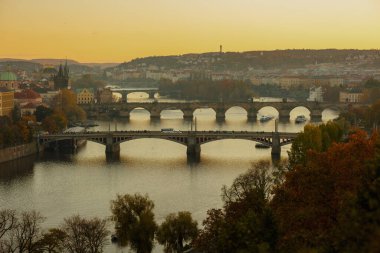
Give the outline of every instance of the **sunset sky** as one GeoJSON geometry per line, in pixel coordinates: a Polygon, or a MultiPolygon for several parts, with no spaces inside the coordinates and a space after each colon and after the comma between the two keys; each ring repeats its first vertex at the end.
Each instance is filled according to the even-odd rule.
{"type": "Polygon", "coordinates": [[[218,51],[221,43],[225,51],[240,51],[303,48],[354,48],[363,49],[380,48],[380,0],[59,0],[0,0],[0,58],[8,57],[29,59],[34,58],[67,58],[85,62],[118,62],[127,61],[137,57],[218,51]]]}

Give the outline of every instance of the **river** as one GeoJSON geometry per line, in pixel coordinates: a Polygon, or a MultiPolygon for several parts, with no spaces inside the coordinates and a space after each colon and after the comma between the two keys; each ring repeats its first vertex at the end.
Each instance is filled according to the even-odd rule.
{"type": "MultiPolygon", "coordinates": [[[[224,140],[209,143],[201,146],[201,162],[197,164],[188,164],[186,158],[186,147],[170,141],[151,139],[140,139],[121,144],[120,162],[107,163],[105,157],[105,146],[89,142],[74,155],[45,154],[38,158],[30,157],[7,163],[0,164],[0,207],[21,210],[39,210],[46,218],[44,228],[59,226],[65,217],[77,214],[87,217],[110,217],[110,202],[117,194],[136,193],[148,194],[155,204],[154,210],[156,221],[160,224],[168,213],[186,210],[191,212],[200,225],[208,209],[222,207],[221,194],[221,187],[232,183],[233,179],[250,168],[252,163],[261,159],[270,159],[270,149],[255,149],[255,143],[243,140],[224,140]]],[[[160,121],[151,121],[148,112],[142,109],[137,109],[132,112],[129,121],[95,121],[100,125],[92,129],[96,131],[112,129],[125,130],[158,130],[162,128],[172,128],[180,130],[190,130],[190,122],[183,121],[181,111],[164,111],[160,121]]],[[[231,130],[274,131],[274,120],[267,122],[247,122],[246,113],[242,108],[235,107],[226,112],[226,122],[218,123],[215,119],[215,113],[210,109],[198,109],[195,114],[198,130],[231,130]]],[[[305,124],[294,124],[295,116],[302,114],[307,115],[308,111],[304,108],[297,108],[292,111],[290,123],[279,123],[279,131],[300,132],[305,124]]],[[[337,117],[337,112],[326,110],[323,114],[323,122],[337,117]]],[[[130,252],[111,244],[106,247],[105,252],[130,252]]],[[[276,111],[270,107],[261,109],[259,114],[276,116],[276,111]]],[[[286,158],[290,145],[282,147],[282,157],[286,158]]],[[[162,247],[155,245],[154,253],[162,252],[162,247]]]]}

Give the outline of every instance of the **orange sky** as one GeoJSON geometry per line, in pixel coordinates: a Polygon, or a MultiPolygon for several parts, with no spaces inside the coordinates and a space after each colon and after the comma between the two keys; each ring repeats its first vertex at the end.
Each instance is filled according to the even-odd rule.
{"type": "Polygon", "coordinates": [[[0,58],[8,57],[17,58],[64,58],[75,59],[82,62],[122,62],[138,57],[154,55],[166,55],[214,51],[218,51],[221,43],[226,51],[241,51],[298,48],[356,48],[363,49],[380,48],[380,0],[59,0],[0,0],[0,58]]]}

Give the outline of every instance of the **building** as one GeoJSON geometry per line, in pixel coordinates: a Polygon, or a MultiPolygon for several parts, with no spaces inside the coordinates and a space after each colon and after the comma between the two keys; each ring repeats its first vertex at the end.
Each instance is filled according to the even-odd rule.
{"type": "Polygon", "coordinates": [[[94,90],[91,88],[85,88],[81,89],[76,89],[77,103],[78,104],[87,104],[94,103],[95,93],[94,95],[94,90]]]}
{"type": "Polygon", "coordinates": [[[363,95],[362,91],[360,89],[350,88],[352,89],[348,89],[345,91],[341,91],[339,94],[339,102],[345,103],[356,103],[361,102],[363,95]]]}
{"type": "Polygon", "coordinates": [[[14,91],[9,90],[4,88],[0,88],[0,116],[11,116],[13,108],[14,108],[14,91]]]}
{"type": "Polygon", "coordinates": [[[63,89],[67,89],[69,86],[69,69],[67,65],[67,60],[64,67],[62,67],[62,64],[60,64],[59,69],[56,75],[53,76],[54,83],[54,87],[56,90],[63,89]]]}
{"type": "Polygon", "coordinates": [[[43,90],[45,91],[43,91],[39,93],[42,99],[42,103],[46,104],[51,105],[52,103],[59,93],[59,91],[43,90]]]}
{"type": "Polygon", "coordinates": [[[32,115],[36,112],[36,108],[40,105],[39,104],[29,103],[27,104],[26,104],[20,107],[21,116],[28,116],[32,115]]]}
{"type": "Polygon", "coordinates": [[[14,93],[15,103],[21,106],[23,106],[30,103],[35,104],[41,104],[42,102],[42,98],[39,93],[38,93],[31,89],[26,89],[19,92],[14,93]]]}
{"type": "Polygon", "coordinates": [[[0,87],[9,89],[10,90],[18,89],[20,84],[18,80],[17,79],[17,75],[12,72],[6,71],[8,72],[0,72],[0,87]]]}
{"type": "Polygon", "coordinates": [[[309,98],[308,96],[307,101],[319,102],[323,102],[323,92],[322,87],[313,87],[309,89],[309,98]]]}

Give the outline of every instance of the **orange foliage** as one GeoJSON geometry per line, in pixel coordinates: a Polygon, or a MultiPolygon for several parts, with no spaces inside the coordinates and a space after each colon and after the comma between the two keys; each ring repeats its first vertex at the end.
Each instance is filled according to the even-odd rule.
{"type": "Polygon", "coordinates": [[[314,249],[327,247],[332,238],[331,231],[337,224],[338,215],[346,207],[348,203],[356,194],[361,182],[362,177],[365,173],[366,165],[369,161],[373,160],[375,155],[375,145],[376,135],[369,138],[365,132],[361,131],[357,131],[351,135],[348,142],[344,143],[335,143],[325,152],[310,151],[307,155],[307,161],[306,165],[299,165],[287,173],[285,182],[275,189],[275,195],[272,201],[272,205],[279,227],[281,235],[281,239],[280,246],[286,251],[294,251],[302,249],[314,248],[314,249]]]}

